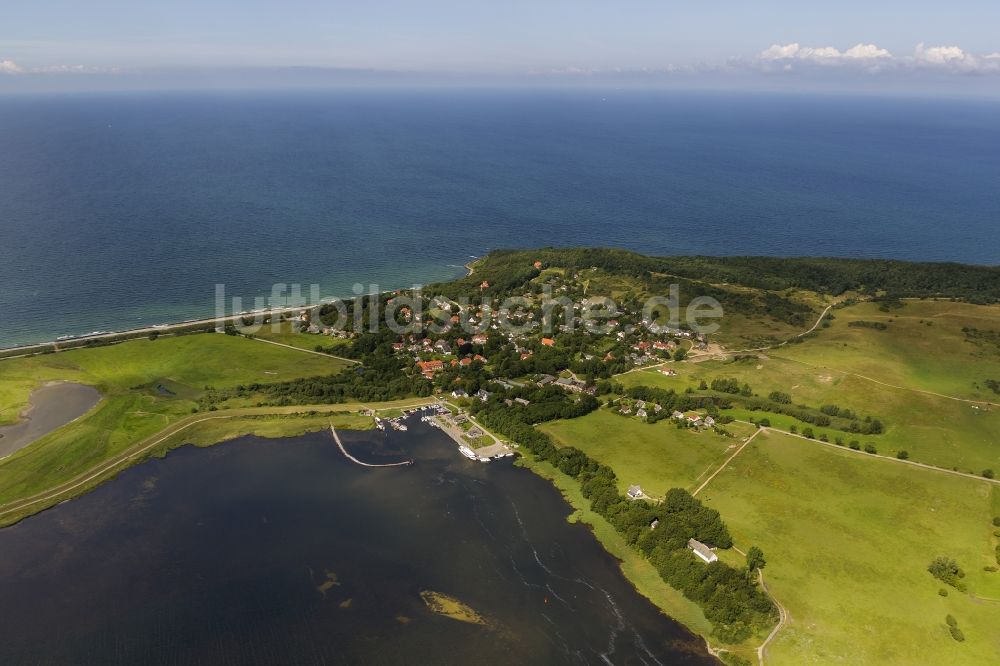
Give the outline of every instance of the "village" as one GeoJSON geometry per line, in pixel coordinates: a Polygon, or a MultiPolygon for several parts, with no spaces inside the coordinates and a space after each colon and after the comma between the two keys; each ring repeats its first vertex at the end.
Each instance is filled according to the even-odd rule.
{"type": "MultiPolygon", "coordinates": [[[[677,374],[667,365],[708,349],[709,339],[682,326],[668,326],[643,311],[638,299],[625,299],[623,303],[602,309],[603,299],[587,295],[591,280],[579,271],[570,276],[546,271],[539,260],[534,265],[539,277],[504,297],[513,307],[497,308],[493,303],[490,281],[483,280],[474,296],[464,302],[443,296],[426,297],[411,291],[395,291],[379,295],[379,304],[403,332],[390,345],[393,354],[410,359],[412,372],[431,381],[438,390],[450,390],[456,386],[475,392],[487,381],[534,382],[541,386],[551,383],[568,391],[594,393],[597,381],[631,369],[659,365],[664,375],[677,374]]],[[[350,321],[346,327],[334,327],[330,311],[321,307],[300,312],[294,319],[301,332],[344,339],[358,336],[350,321]]]]}

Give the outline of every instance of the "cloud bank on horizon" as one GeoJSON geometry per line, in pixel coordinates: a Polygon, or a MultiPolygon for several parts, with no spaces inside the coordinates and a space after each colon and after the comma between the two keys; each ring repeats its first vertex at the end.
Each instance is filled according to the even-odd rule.
{"type": "Polygon", "coordinates": [[[260,66],[201,68],[194,66],[172,68],[92,66],[78,64],[31,66],[0,56],[0,91],[59,89],[154,89],[158,87],[284,87],[349,84],[487,84],[514,85],[583,84],[714,87],[719,88],[756,87],[764,78],[768,84],[791,89],[860,89],[880,90],[878,86],[905,83],[913,89],[935,90],[970,91],[1000,97],[1000,52],[972,53],[958,46],[917,44],[910,52],[899,54],[873,43],[858,43],[843,50],[833,46],[808,46],[795,42],[772,45],[751,56],[733,57],[725,61],[643,67],[601,68],[568,66],[511,72],[479,71],[451,72],[443,70],[339,68],[335,66],[260,66]]]}
{"type": "Polygon", "coordinates": [[[853,66],[863,70],[880,71],[889,68],[912,69],[931,68],[940,71],[956,73],[1000,73],[1000,52],[978,55],[967,52],[958,46],[927,46],[920,42],[911,54],[898,56],[874,44],[859,43],[843,52],[834,47],[806,47],[794,42],[786,45],[775,44],[759,53],[753,62],[764,67],[776,64],[787,70],[793,68],[797,62],[815,65],[840,65],[853,66]]]}

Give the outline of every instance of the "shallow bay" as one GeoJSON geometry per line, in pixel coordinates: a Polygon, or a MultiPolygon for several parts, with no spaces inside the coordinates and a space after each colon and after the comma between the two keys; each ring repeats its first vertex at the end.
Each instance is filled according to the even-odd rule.
{"type": "Polygon", "coordinates": [[[447,436],[411,418],[409,432],[341,432],[350,453],[371,463],[414,459],[412,466],[371,470],[347,461],[327,432],[280,440],[243,438],[206,449],[187,447],[130,469],[91,493],[0,531],[0,662],[5,663],[142,664],[259,663],[602,663],[713,663],[700,640],[668,619],[632,588],[586,527],[565,522],[569,508],[550,484],[507,462],[486,465],[461,458],[447,436]],[[458,600],[483,620],[467,623],[433,612],[420,595],[429,591],[458,600]]]}

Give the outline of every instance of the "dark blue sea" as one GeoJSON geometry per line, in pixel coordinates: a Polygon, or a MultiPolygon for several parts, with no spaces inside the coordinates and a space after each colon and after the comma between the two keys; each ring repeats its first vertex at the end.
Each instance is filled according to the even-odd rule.
{"type": "Polygon", "coordinates": [[[710,254],[825,255],[1000,263],[1000,105],[995,102],[620,91],[353,91],[0,97],[0,346],[212,314],[216,283],[248,301],[279,283],[321,284],[323,296],[350,295],[355,282],[390,288],[450,278],[472,257],[500,247],[591,245],[618,246],[655,254],[710,254]]]}

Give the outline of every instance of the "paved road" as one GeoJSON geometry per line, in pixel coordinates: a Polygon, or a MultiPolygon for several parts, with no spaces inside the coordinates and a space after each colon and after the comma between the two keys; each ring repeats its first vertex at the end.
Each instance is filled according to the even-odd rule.
{"type": "Polygon", "coordinates": [[[239,321],[244,317],[251,317],[257,315],[279,316],[283,314],[297,313],[301,311],[318,307],[317,305],[301,305],[293,307],[276,308],[259,312],[232,315],[220,318],[216,317],[184,321],[161,325],[148,326],[87,336],[79,336],[61,341],[54,341],[4,348],[0,350],[5,352],[22,351],[29,354],[54,345],[57,349],[61,347],[70,349],[85,343],[95,341],[112,341],[125,336],[132,338],[142,337],[154,333],[169,333],[175,331],[204,326],[217,325],[239,321]]]}

